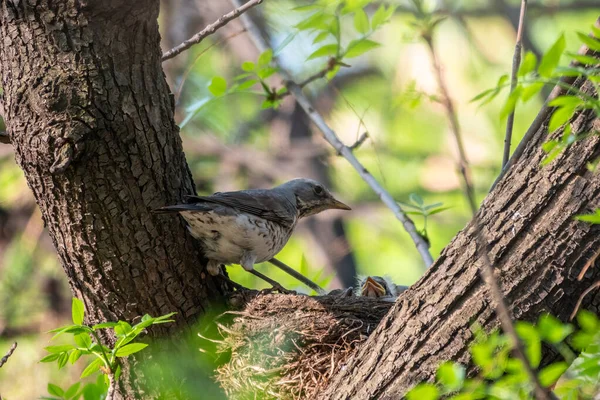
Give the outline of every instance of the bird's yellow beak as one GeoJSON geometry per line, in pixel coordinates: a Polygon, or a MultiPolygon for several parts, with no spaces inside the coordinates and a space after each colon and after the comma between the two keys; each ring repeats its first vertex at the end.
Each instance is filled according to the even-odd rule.
{"type": "Polygon", "coordinates": [[[351,210],[351,207],[350,207],[342,202],[334,198],[332,198],[331,204],[330,208],[332,209],[351,210]]]}
{"type": "Polygon", "coordinates": [[[377,298],[382,297],[387,293],[384,287],[373,279],[370,275],[366,280],[361,289],[361,296],[368,297],[377,298]]]}

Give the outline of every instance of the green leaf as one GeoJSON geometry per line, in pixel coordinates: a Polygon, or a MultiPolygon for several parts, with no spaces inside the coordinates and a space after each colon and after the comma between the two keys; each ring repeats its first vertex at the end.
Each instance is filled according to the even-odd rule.
{"type": "Polygon", "coordinates": [[[409,197],[410,201],[417,205],[421,207],[424,205],[424,202],[422,198],[418,194],[414,193],[410,193],[409,197]]]}
{"type": "Polygon", "coordinates": [[[258,59],[258,66],[261,67],[267,66],[272,60],[273,56],[273,52],[271,49],[267,49],[267,50],[260,54],[259,58],[258,59]]]}
{"type": "Polygon", "coordinates": [[[546,315],[541,316],[538,322],[538,331],[544,340],[549,343],[554,344],[562,342],[567,336],[571,334],[574,330],[572,326],[568,324],[564,324],[559,320],[555,317],[549,314],[544,314],[546,315]]]}
{"type": "Polygon", "coordinates": [[[312,43],[315,44],[317,44],[323,41],[329,37],[331,33],[327,31],[322,31],[324,32],[320,32],[315,38],[312,43]]]}
{"type": "Polygon", "coordinates": [[[127,334],[132,331],[132,328],[130,324],[124,321],[118,321],[117,325],[114,329],[116,334],[122,336],[127,334]]]}
{"type": "Polygon", "coordinates": [[[516,104],[521,95],[523,88],[521,85],[518,85],[512,93],[508,97],[503,107],[500,112],[500,119],[502,120],[506,118],[515,110],[516,104]]]}
{"type": "Polygon", "coordinates": [[[46,356],[41,359],[40,362],[47,363],[47,362],[51,362],[56,360],[60,357],[61,353],[54,353],[46,356]]]}
{"type": "Polygon", "coordinates": [[[77,349],[74,349],[70,354],[68,360],[71,364],[73,364],[79,359],[82,354],[81,350],[77,349]]]}
{"type": "Polygon", "coordinates": [[[371,21],[371,25],[373,30],[377,29],[379,26],[387,22],[388,18],[389,19],[387,14],[385,5],[382,4],[376,11],[373,15],[371,21]]]}
{"type": "Polygon", "coordinates": [[[311,31],[316,29],[319,30],[325,30],[330,27],[333,22],[334,17],[326,14],[322,12],[317,12],[302,21],[295,26],[295,28],[301,31],[311,31]]]}
{"type": "Polygon", "coordinates": [[[265,79],[274,74],[277,70],[277,68],[271,67],[267,67],[258,71],[258,73],[257,73],[260,79],[265,79]]]}
{"type": "Polygon", "coordinates": [[[527,52],[526,52],[518,71],[518,76],[521,77],[525,76],[529,73],[534,71],[537,64],[537,58],[535,54],[529,51],[527,52]]]}
{"type": "Polygon", "coordinates": [[[208,87],[209,90],[213,96],[217,97],[221,96],[226,93],[227,87],[227,83],[225,79],[223,77],[219,76],[215,76],[212,80],[208,87]]]}
{"type": "Polygon", "coordinates": [[[254,86],[254,85],[259,81],[255,79],[249,79],[249,80],[242,82],[237,88],[237,90],[245,90],[250,88],[254,86]]]}
{"type": "Polygon", "coordinates": [[[102,359],[98,358],[97,358],[93,361],[85,368],[80,377],[80,379],[82,379],[98,371],[101,365],[102,367],[103,363],[102,359]]]}
{"type": "Polygon", "coordinates": [[[345,58],[350,58],[357,57],[372,49],[376,48],[380,46],[380,44],[374,41],[367,39],[357,39],[359,40],[354,40],[349,44],[347,49],[344,55],[345,58]]]}
{"type": "Polygon", "coordinates": [[[63,398],[61,397],[63,397],[65,393],[63,389],[58,386],[51,383],[48,383],[47,388],[48,393],[55,396],[63,398]]]}
{"type": "Polygon", "coordinates": [[[524,103],[528,101],[540,92],[544,86],[544,82],[536,82],[529,85],[523,87],[521,98],[524,103]]]}
{"type": "Polygon", "coordinates": [[[307,59],[308,60],[326,56],[333,56],[337,55],[338,49],[338,45],[336,44],[329,44],[323,46],[312,53],[307,59]]]}
{"type": "Polygon", "coordinates": [[[67,362],[69,357],[69,353],[65,352],[63,353],[61,353],[57,361],[57,362],[59,369],[60,369],[65,366],[67,362]]]}
{"type": "MultiPolygon", "coordinates": [[[[600,321],[597,316],[593,313],[589,311],[585,310],[580,310],[577,315],[577,321],[582,330],[587,332],[596,333],[600,328],[600,321]]],[[[600,208],[596,212],[600,221],[600,208]]]]}
{"type": "Polygon", "coordinates": [[[437,371],[436,375],[437,379],[447,390],[452,392],[461,389],[463,385],[465,377],[465,370],[463,366],[457,363],[450,362],[446,362],[441,364],[437,371]]]}
{"type": "Polygon", "coordinates": [[[576,106],[564,106],[554,110],[549,122],[548,127],[548,132],[552,133],[562,126],[564,124],[568,122],[573,116],[575,112],[576,106]]]}
{"type": "Polygon", "coordinates": [[[64,397],[67,399],[75,398],[80,386],[80,382],[76,382],[76,383],[70,386],[65,392],[64,397]]]}
{"type": "Polygon", "coordinates": [[[364,35],[368,32],[370,28],[369,24],[369,20],[364,10],[362,9],[357,9],[354,16],[354,26],[357,31],[358,32],[364,35]]]}
{"type": "Polygon", "coordinates": [[[600,51],[600,41],[594,38],[590,37],[583,33],[577,31],[577,35],[582,42],[590,49],[597,52],[600,51]]]}
{"type": "Polygon", "coordinates": [[[74,297],[72,300],[72,320],[75,325],[81,325],[83,324],[84,316],[84,305],[82,301],[77,298],[74,297]]]}
{"type": "Polygon", "coordinates": [[[66,345],[62,345],[48,346],[44,348],[44,349],[50,353],[61,353],[74,349],[74,346],[69,344],[64,344],[66,345]]]}
{"type": "Polygon", "coordinates": [[[566,54],[573,59],[584,65],[594,65],[600,62],[600,59],[597,58],[593,56],[576,54],[577,53],[571,53],[567,52],[566,54]]]}
{"type": "Polygon", "coordinates": [[[533,368],[537,368],[539,366],[541,359],[541,338],[533,324],[523,321],[519,321],[515,323],[515,328],[519,336],[523,341],[525,345],[525,352],[528,360],[530,364],[533,368]]]}
{"type": "Polygon", "coordinates": [[[557,382],[558,380],[567,369],[569,365],[564,361],[562,362],[558,362],[550,365],[542,369],[539,374],[539,379],[542,386],[547,387],[557,382]]]}
{"type": "Polygon", "coordinates": [[[442,207],[435,209],[431,211],[428,211],[427,213],[429,216],[437,214],[449,209],[453,207],[451,206],[445,206],[447,207],[442,207]]]}
{"type": "Polygon", "coordinates": [[[583,100],[576,96],[572,96],[564,95],[556,98],[549,102],[549,105],[554,107],[567,106],[571,107],[576,107],[583,103],[583,100]]]}
{"type": "Polygon", "coordinates": [[[74,339],[76,343],[79,347],[88,348],[90,348],[92,344],[92,341],[90,337],[87,333],[82,333],[80,334],[74,335],[74,339]]]}
{"type": "Polygon", "coordinates": [[[138,352],[142,350],[148,346],[148,344],[142,343],[133,343],[122,347],[117,350],[116,355],[118,357],[124,357],[138,352]]]}
{"type": "Polygon", "coordinates": [[[595,224],[600,224],[600,209],[599,210],[598,208],[594,214],[580,215],[576,216],[575,219],[581,221],[590,223],[595,224]]]}
{"type": "Polygon", "coordinates": [[[251,72],[255,70],[255,66],[254,62],[248,61],[244,61],[246,62],[243,62],[241,67],[243,71],[251,72]]]}
{"type": "Polygon", "coordinates": [[[428,383],[421,383],[414,388],[409,392],[408,392],[406,396],[408,400],[435,400],[439,398],[439,392],[436,386],[432,384],[428,383]]]}
{"type": "Polygon", "coordinates": [[[92,327],[93,330],[95,330],[107,328],[113,328],[119,324],[116,322],[105,322],[103,323],[97,324],[93,326],[92,327]]]}
{"type": "Polygon", "coordinates": [[[543,77],[550,77],[557,66],[560,60],[560,58],[566,46],[564,35],[561,35],[541,59],[538,69],[538,74],[543,77]]]}

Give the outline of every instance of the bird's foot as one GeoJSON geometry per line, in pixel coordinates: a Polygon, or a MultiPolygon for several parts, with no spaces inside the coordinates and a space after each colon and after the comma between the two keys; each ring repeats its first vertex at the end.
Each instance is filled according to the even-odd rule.
{"type": "Polygon", "coordinates": [[[222,272],[221,263],[215,260],[209,260],[207,263],[207,270],[210,275],[214,276],[218,276],[222,274],[222,272]]]}
{"type": "Polygon", "coordinates": [[[247,271],[265,281],[270,284],[271,284],[272,288],[266,290],[272,291],[275,290],[283,294],[295,294],[296,292],[285,289],[283,286],[276,281],[257,271],[253,269],[249,270],[247,270],[247,271]]]}

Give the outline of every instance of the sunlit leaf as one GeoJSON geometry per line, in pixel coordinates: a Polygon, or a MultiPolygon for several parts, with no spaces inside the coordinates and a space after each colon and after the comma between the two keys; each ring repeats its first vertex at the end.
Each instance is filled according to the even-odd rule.
{"type": "Polygon", "coordinates": [[[354,26],[357,31],[358,32],[364,35],[368,32],[370,28],[369,24],[369,20],[364,10],[362,9],[357,9],[354,16],[354,26]]]}
{"type": "Polygon", "coordinates": [[[597,58],[593,56],[576,54],[577,53],[571,53],[567,52],[566,54],[573,59],[584,65],[594,65],[600,63],[600,59],[597,58]]]}
{"type": "Polygon", "coordinates": [[[367,39],[360,39],[350,42],[344,56],[346,58],[351,58],[359,56],[370,50],[371,50],[380,46],[380,44],[374,41],[367,39]]]}
{"type": "Polygon", "coordinates": [[[309,60],[321,57],[328,56],[335,56],[337,53],[338,49],[338,45],[336,44],[329,44],[323,46],[312,53],[307,59],[309,60]]]}
{"type": "Polygon", "coordinates": [[[85,368],[80,377],[82,379],[98,371],[101,365],[102,366],[103,365],[103,361],[99,358],[97,358],[93,361],[85,368]]]}
{"type": "Polygon", "coordinates": [[[148,344],[144,343],[133,343],[124,346],[118,349],[116,353],[117,358],[118,357],[124,357],[138,352],[142,350],[148,346],[148,344]]]}
{"type": "Polygon", "coordinates": [[[74,346],[69,344],[64,344],[66,345],[62,345],[48,346],[43,349],[50,353],[61,353],[74,349],[74,346]]]}
{"type": "Polygon", "coordinates": [[[535,368],[539,366],[541,359],[541,339],[535,327],[530,322],[519,321],[515,323],[515,328],[519,336],[523,341],[525,345],[525,352],[530,365],[535,368]]]}
{"type": "Polygon", "coordinates": [[[594,214],[579,215],[574,218],[577,219],[577,220],[594,224],[600,224],[600,209],[597,209],[594,214]]]}
{"type": "Polygon", "coordinates": [[[52,395],[57,396],[62,398],[63,397],[65,393],[63,389],[56,385],[51,383],[48,383],[47,388],[48,393],[52,395]]]}
{"type": "Polygon", "coordinates": [[[439,392],[438,388],[434,385],[429,383],[421,383],[414,388],[409,392],[407,393],[406,398],[409,400],[435,400],[439,398],[439,392]]]}
{"type": "Polygon", "coordinates": [[[85,310],[83,302],[79,299],[74,297],[72,300],[72,320],[75,325],[81,325],[83,324],[84,316],[84,310],[85,310]]]}
{"type": "Polygon", "coordinates": [[[461,365],[457,363],[449,362],[445,362],[439,366],[436,375],[437,379],[447,390],[452,391],[456,391],[460,389],[463,385],[465,377],[465,368],[461,365]]]}
{"type": "Polygon", "coordinates": [[[549,314],[544,314],[546,315],[541,316],[538,322],[538,331],[543,339],[548,342],[553,344],[562,342],[569,335],[573,332],[573,327],[569,324],[564,324],[559,320],[555,317],[549,314]]]}
{"type": "Polygon", "coordinates": [[[521,95],[523,88],[521,85],[518,85],[513,92],[509,95],[500,112],[500,119],[502,120],[506,118],[515,110],[516,104],[521,95]]]}
{"type": "Polygon", "coordinates": [[[64,396],[67,400],[68,399],[74,398],[78,391],[81,383],[79,382],[77,382],[72,385],[65,391],[64,396]]]}
{"type": "MultiPolygon", "coordinates": [[[[577,315],[577,321],[579,325],[584,331],[588,332],[597,333],[600,329],[600,321],[597,315],[589,311],[585,310],[580,310],[577,315]]],[[[600,209],[596,209],[596,213],[600,221],[600,209]]]]}
{"type": "MultiPolygon", "coordinates": [[[[384,4],[383,4],[379,6],[379,7],[373,15],[371,21],[371,25],[373,30],[375,30],[380,26],[385,23],[389,20],[389,15],[384,4]]],[[[391,5],[390,8],[392,8],[391,5]]]]}
{"type": "Polygon", "coordinates": [[[288,35],[284,39],[274,50],[274,52],[273,52],[275,56],[279,54],[294,38],[296,36],[296,32],[293,32],[288,35]]]}
{"type": "Polygon", "coordinates": [[[245,61],[244,63],[243,61],[241,68],[245,71],[250,72],[254,71],[256,66],[255,66],[254,62],[249,61],[245,61]]]}
{"type": "Polygon", "coordinates": [[[424,200],[419,195],[415,193],[411,193],[409,196],[409,199],[415,204],[421,207],[424,205],[424,200]]]}
{"type": "Polygon", "coordinates": [[[537,64],[537,56],[533,53],[529,51],[527,52],[526,52],[518,71],[518,76],[522,77],[523,76],[527,75],[529,73],[534,71],[537,64]]]}
{"type": "Polygon", "coordinates": [[[326,31],[322,32],[320,32],[315,38],[312,43],[315,44],[317,44],[323,41],[328,38],[331,34],[330,32],[326,31]]]}
{"type": "Polygon", "coordinates": [[[557,40],[543,56],[540,62],[538,69],[538,74],[543,77],[550,77],[558,64],[561,56],[566,46],[564,35],[561,35],[557,40]]]}
{"type": "Polygon", "coordinates": [[[77,349],[74,349],[69,355],[68,361],[72,364],[73,364],[79,359],[82,354],[81,350],[77,349]]]}
{"type": "Polygon", "coordinates": [[[215,76],[211,81],[211,82],[208,87],[209,90],[213,96],[217,97],[221,96],[226,93],[227,87],[227,83],[225,79],[223,77],[219,76],[215,76]]]}
{"type": "Polygon", "coordinates": [[[524,103],[528,101],[540,92],[544,86],[544,83],[540,82],[535,82],[531,84],[523,87],[521,95],[521,99],[524,103]]]}
{"type": "Polygon", "coordinates": [[[585,34],[577,31],[577,35],[580,40],[590,49],[597,52],[600,51],[600,41],[585,34]]]}
{"type": "Polygon", "coordinates": [[[554,110],[549,122],[548,127],[548,132],[553,132],[559,128],[573,117],[576,107],[572,105],[567,105],[554,110]]]}
{"type": "Polygon", "coordinates": [[[547,387],[555,383],[562,375],[568,368],[568,364],[565,362],[557,362],[543,368],[539,373],[539,379],[542,386],[547,387]]]}
{"type": "Polygon", "coordinates": [[[258,59],[258,66],[263,67],[268,65],[271,61],[273,57],[273,51],[270,49],[268,49],[262,53],[261,54],[258,59]]]}

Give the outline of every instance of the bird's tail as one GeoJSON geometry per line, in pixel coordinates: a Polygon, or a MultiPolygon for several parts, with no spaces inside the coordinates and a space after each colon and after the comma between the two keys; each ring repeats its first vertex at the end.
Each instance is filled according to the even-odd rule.
{"type": "Polygon", "coordinates": [[[178,204],[176,205],[166,206],[156,209],[152,210],[152,213],[159,214],[163,214],[176,213],[184,211],[205,212],[212,210],[209,206],[201,204],[178,204]]]}
{"type": "Polygon", "coordinates": [[[190,206],[186,204],[179,204],[177,205],[167,206],[161,207],[157,209],[152,210],[152,213],[157,214],[162,214],[177,213],[183,211],[190,211],[190,206]]]}

